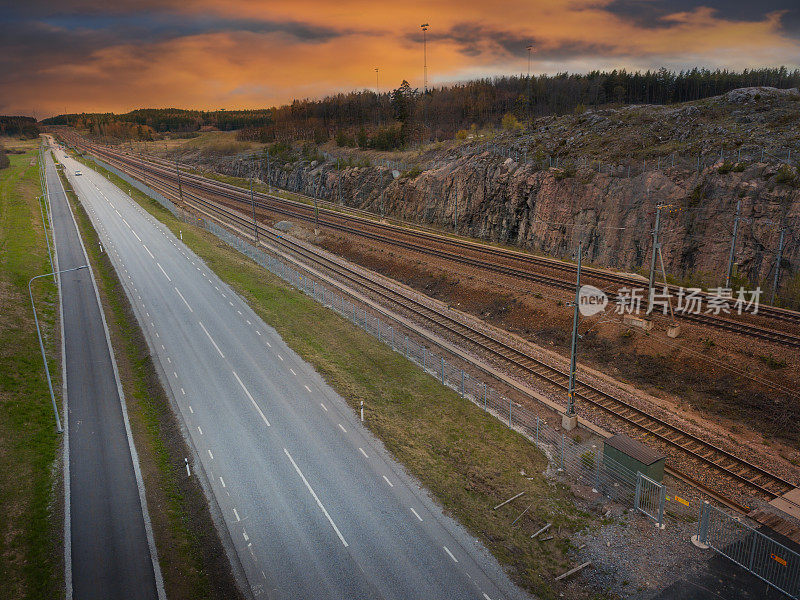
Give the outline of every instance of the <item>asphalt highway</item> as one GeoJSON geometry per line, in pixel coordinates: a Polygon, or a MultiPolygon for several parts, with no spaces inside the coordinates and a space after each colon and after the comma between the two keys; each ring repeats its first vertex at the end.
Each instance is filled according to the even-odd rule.
{"type": "Polygon", "coordinates": [[[196,454],[190,468],[203,470],[235,551],[254,597],[334,599],[362,598],[411,599],[474,599],[527,598],[526,594],[514,586],[486,549],[446,515],[360,423],[344,400],[196,256],[177,237],[103,177],[59,152],[70,178],[126,288],[168,393],[172,396],[196,454]]]}
{"type": "MultiPolygon", "coordinates": [[[[65,561],[67,597],[83,600],[134,599],[149,600],[164,596],[144,499],[142,483],[123,403],[112,352],[106,334],[104,319],[90,271],[84,269],[62,274],[60,282],[64,353],[63,360],[66,416],[65,517],[65,561]]],[[[62,186],[49,152],[46,159],[46,178],[51,207],[58,269],[63,270],[87,265],[88,261],[62,186]]]]}

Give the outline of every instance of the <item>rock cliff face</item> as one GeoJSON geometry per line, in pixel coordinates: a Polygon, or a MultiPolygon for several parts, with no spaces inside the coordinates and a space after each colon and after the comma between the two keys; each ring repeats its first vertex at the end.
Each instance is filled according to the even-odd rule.
{"type": "MultiPolygon", "coordinates": [[[[800,180],[796,164],[800,154],[800,94],[796,89],[748,88],[698,102],[667,106],[634,106],[598,109],[584,114],[539,118],[527,128],[503,134],[475,132],[474,139],[435,145],[413,159],[425,169],[410,168],[400,175],[386,167],[365,166],[337,169],[336,160],[304,160],[291,152],[291,162],[271,163],[272,185],[351,206],[457,231],[462,234],[519,246],[561,257],[570,256],[583,238],[591,263],[632,271],[648,266],[656,208],[660,203],[662,253],[668,274],[681,278],[694,276],[705,286],[723,283],[727,271],[737,205],[741,205],[735,257],[739,272],[753,284],[772,285],[781,232],[785,228],[780,281],[800,289],[800,180]],[[608,162],[635,166],[609,168],[608,162]]],[[[196,155],[196,163],[234,175],[235,161],[216,161],[196,155]]],[[[349,162],[367,162],[359,150],[331,149],[349,162]]]]}
{"type": "Polygon", "coordinates": [[[796,169],[756,162],[740,172],[720,172],[720,164],[699,171],[672,169],[647,172],[629,179],[579,168],[573,174],[560,169],[537,170],[531,166],[485,153],[453,161],[446,166],[395,180],[388,168],[358,167],[337,171],[334,163],[288,164],[272,169],[272,185],[335,202],[341,201],[346,205],[424,223],[434,224],[482,239],[516,245],[558,256],[568,256],[583,238],[591,263],[632,271],[648,265],[657,204],[669,205],[661,210],[662,251],[667,273],[681,277],[699,273],[725,281],[737,204],[741,206],[735,257],[740,273],[753,282],[772,281],[781,227],[787,227],[782,255],[782,282],[797,272],[800,261],[800,191],[796,169]]]}

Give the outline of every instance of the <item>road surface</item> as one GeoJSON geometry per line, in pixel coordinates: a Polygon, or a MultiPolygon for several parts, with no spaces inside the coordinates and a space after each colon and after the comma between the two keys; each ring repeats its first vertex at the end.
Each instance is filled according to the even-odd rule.
{"type": "MultiPolygon", "coordinates": [[[[67,596],[82,600],[124,598],[148,600],[164,596],[143,494],[143,487],[123,403],[112,352],[107,337],[103,314],[90,271],[85,269],[63,274],[60,283],[63,332],[66,434],[65,485],[65,561],[67,596]]],[[[88,261],[60,180],[49,152],[46,158],[46,178],[51,207],[58,269],[63,270],[86,265],[88,261]]]]}
{"type": "Polygon", "coordinates": [[[194,467],[203,469],[253,596],[270,598],[478,599],[525,598],[481,545],[441,511],[359,422],[345,402],[182,242],[103,177],[59,152],[69,175],[123,281],[167,389],[174,400],[196,454],[194,467]]]}

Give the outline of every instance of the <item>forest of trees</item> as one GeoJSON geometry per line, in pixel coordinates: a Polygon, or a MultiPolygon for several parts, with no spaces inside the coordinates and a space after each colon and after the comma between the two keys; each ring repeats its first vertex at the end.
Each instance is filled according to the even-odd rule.
{"type": "Polygon", "coordinates": [[[431,89],[425,95],[404,81],[396,89],[379,94],[366,90],[338,94],[315,100],[295,100],[290,104],[263,110],[239,111],[189,111],[177,109],[144,109],[121,115],[107,114],[64,115],[44,121],[53,124],[68,124],[87,130],[96,135],[128,139],[150,139],[164,132],[189,132],[211,127],[223,130],[238,130],[239,139],[267,142],[304,140],[320,143],[333,139],[340,145],[391,150],[419,140],[452,138],[458,131],[472,127],[497,127],[509,115],[522,122],[544,115],[565,113],[608,104],[664,104],[702,99],[742,87],[767,86],[781,88],[800,87],[800,71],[781,67],[740,71],[695,69],[679,72],[662,70],[642,72],[614,71],[534,76],[508,76],[475,80],[431,89]]]}
{"type": "Polygon", "coordinates": [[[86,130],[95,135],[114,137],[122,139],[153,139],[163,132],[173,132],[182,133],[198,131],[204,127],[210,127],[224,131],[263,126],[270,122],[270,110],[264,109],[257,110],[215,111],[203,111],[169,108],[165,109],[138,109],[125,114],[103,113],[89,113],[60,115],[41,121],[47,125],[67,125],[86,130]],[[124,123],[129,126],[121,130],[114,128],[118,123],[124,123]]]}
{"type": "Polygon", "coordinates": [[[19,137],[29,139],[37,137],[40,132],[37,122],[34,118],[22,116],[0,116],[0,136],[19,137]]]}

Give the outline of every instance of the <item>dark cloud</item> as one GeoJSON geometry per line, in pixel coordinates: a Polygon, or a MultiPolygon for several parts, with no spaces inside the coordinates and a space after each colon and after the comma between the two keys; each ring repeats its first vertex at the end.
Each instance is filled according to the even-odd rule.
{"type": "MultiPolygon", "coordinates": [[[[544,44],[531,35],[486,27],[478,23],[459,23],[444,32],[428,31],[428,39],[433,42],[442,41],[454,43],[462,54],[469,57],[492,54],[508,57],[523,58],[527,56],[527,47],[532,44],[536,49],[535,59],[540,60],[562,60],[587,55],[605,55],[612,56],[618,54],[617,50],[610,46],[575,40],[567,40],[556,43],[550,42],[544,44]]],[[[406,36],[407,42],[422,43],[422,35],[415,33],[406,36]]]]}
{"type": "Polygon", "coordinates": [[[152,44],[194,35],[225,32],[253,34],[283,34],[303,43],[321,43],[352,32],[298,22],[281,22],[182,16],[161,13],[156,15],[119,17],[106,15],[84,15],[80,17],[68,15],[54,16],[39,20],[13,18],[0,20],[0,85],[27,80],[31,74],[65,65],[79,65],[86,62],[94,54],[107,48],[124,45],[128,48],[132,70],[138,61],[154,59],[152,44]]]}
{"type": "Polygon", "coordinates": [[[752,22],[762,21],[769,13],[782,12],[781,25],[784,33],[800,38],[800,0],[772,0],[758,2],[751,0],[616,0],[604,8],[609,12],[632,20],[638,25],[645,28],[661,28],[673,26],[672,22],[662,19],[667,15],[680,12],[690,12],[700,7],[710,8],[714,10],[717,17],[733,21],[752,22]]]}

